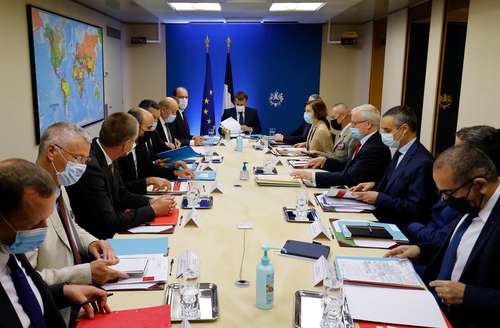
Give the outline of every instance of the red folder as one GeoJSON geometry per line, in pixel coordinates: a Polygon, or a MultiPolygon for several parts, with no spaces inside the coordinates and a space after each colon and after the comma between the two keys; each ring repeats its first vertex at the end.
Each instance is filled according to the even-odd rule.
{"type": "Polygon", "coordinates": [[[93,319],[89,319],[81,318],[77,324],[77,328],[103,328],[126,327],[158,328],[171,328],[170,304],[160,306],[136,309],[129,310],[117,311],[107,314],[96,314],[93,319]]]}
{"type": "Polygon", "coordinates": [[[148,224],[151,225],[177,225],[179,214],[179,210],[177,207],[176,209],[172,210],[171,214],[167,216],[156,217],[153,221],[148,224]]]}

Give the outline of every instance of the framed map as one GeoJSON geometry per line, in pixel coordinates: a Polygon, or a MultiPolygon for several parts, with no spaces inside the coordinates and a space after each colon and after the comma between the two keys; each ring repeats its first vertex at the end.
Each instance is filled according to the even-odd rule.
{"type": "Polygon", "coordinates": [[[38,144],[41,135],[46,128],[54,122],[63,121],[75,123],[81,126],[86,126],[104,119],[105,115],[104,90],[103,41],[103,28],[59,15],[33,6],[27,6],[32,78],[33,98],[35,116],[36,140],[38,144]]]}

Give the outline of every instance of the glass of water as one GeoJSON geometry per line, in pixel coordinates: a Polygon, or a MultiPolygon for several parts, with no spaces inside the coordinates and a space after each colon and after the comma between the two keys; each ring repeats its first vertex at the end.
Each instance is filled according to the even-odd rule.
{"type": "Polygon", "coordinates": [[[199,205],[201,196],[201,190],[199,185],[195,183],[191,182],[190,181],[189,188],[187,194],[188,208],[194,209],[199,205]]]}
{"type": "Polygon", "coordinates": [[[343,289],[343,284],[342,280],[329,276],[324,279],[324,293],[322,299],[322,307],[323,311],[322,318],[320,325],[321,328],[344,328],[343,317],[344,296],[343,289]]]}
{"type": "Polygon", "coordinates": [[[306,190],[302,190],[298,193],[297,197],[296,208],[296,220],[303,221],[307,220],[308,208],[308,199],[306,190]]]}
{"type": "Polygon", "coordinates": [[[182,281],[179,287],[180,297],[180,301],[182,312],[182,319],[192,320],[200,318],[200,308],[199,295],[200,291],[199,280],[199,272],[191,268],[187,268],[183,273],[182,281]]]}
{"type": "Polygon", "coordinates": [[[206,162],[211,163],[213,158],[213,151],[211,146],[210,145],[206,145],[205,147],[204,145],[203,151],[205,159],[206,162]]]}
{"type": "Polygon", "coordinates": [[[264,158],[263,165],[263,170],[265,174],[272,174],[274,169],[274,160],[272,156],[268,155],[267,154],[264,158]]]}

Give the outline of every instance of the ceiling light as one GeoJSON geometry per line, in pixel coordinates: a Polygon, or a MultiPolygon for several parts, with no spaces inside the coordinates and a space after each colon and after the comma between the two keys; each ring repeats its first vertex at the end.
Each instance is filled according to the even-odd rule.
{"type": "Polygon", "coordinates": [[[169,2],[168,5],[172,7],[174,10],[179,11],[221,11],[221,8],[220,3],[203,3],[181,2],[169,2]]]}
{"type": "Polygon", "coordinates": [[[270,11],[316,11],[323,7],[326,3],[324,2],[304,2],[300,3],[296,2],[298,3],[272,3],[271,8],[270,6],[270,11]]]}

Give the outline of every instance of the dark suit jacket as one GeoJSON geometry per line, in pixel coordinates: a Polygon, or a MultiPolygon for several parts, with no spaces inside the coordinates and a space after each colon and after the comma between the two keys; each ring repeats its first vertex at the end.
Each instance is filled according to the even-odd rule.
{"type": "MultiPolygon", "coordinates": [[[[443,310],[446,314],[454,328],[467,327],[492,327],[497,326],[498,314],[500,307],[500,263],[497,259],[500,259],[500,201],[497,201],[471,252],[459,281],[466,285],[463,304],[458,306],[444,306],[443,310]]],[[[452,234],[461,218],[456,221],[440,249],[436,244],[422,244],[420,258],[424,262],[432,258],[423,275],[424,281],[428,283],[436,279],[445,253],[451,238],[452,234]]]]}
{"type": "Polygon", "coordinates": [[[381,181],[377,184],[376,189],[379,193],[375,205],[377,209],[374,213],[379,221],[406,225],[412,222],[420,221],[425,223],[429,221],[431,207],[435,204],[437,197],[437,190],[432,175],[433,157],[417,139],[410,147],[397,167],[390,172],[392,167],[396,165],[396,157],[392,160],[381,181]]]}
{"type": "MultiPolygon", "coordinates": [[[[64,328],[67,326],[58,310],[70,305],[66,300],[63,293],[63,284],[47,286],[39,274],[32,268],[24,254],[15,255],[24,268],[28,276],[30,277],[37,288],[42,298],[44,310],[44,316],[47,327],[64,328]]],[[[2,318],[0,321],[0,328],[23,328],[7,294],[0,283],[0,299],[2,318]]]]}
{"type": "Polygon", "coordinates": [[[297,143],[305,142],[307,138],[311,125],[303,121],[301,125],[295,130],[293,131],[288,135],[284,136],[284,140],[283,140],[286,144],[293,145],[297,143]]]}
{"type": "Polygon", "coordinates": [[[176,178],[173,167],[163,167],[152,163],[156,153],[153,142],[148,138],[142,138],[137,144],[135,150],[137,162],[137,170],[136,172],[135,164],[132,153],[131,153],[124,157],[120,158],[117,162],[117,166],[121,177],[129,191],[140,194],[145,194],[147,185],[146,178],[151,177],[159,177],[171,180],[177,179],[176,178]]]}
{"type": "Polygon", "coordinates": [[[173,122],[168,124],[172,136],[180,141],[182,146],[187,146],[190,144],[190,140],[194,137],[191,134],[189,124],[185,112],[181,115],[180,111],[177,111],[176,118],[173,122]]]}
{"type": "MultiPolygon", "coordinates": [[[[158,118],[157,125],[155,132],[156,136],[152,137],[154,138],[153,142],[157,145],[160,141],[163,145],[163,148],[167,148],[165,149],[168,150],[168,147],[164,143],[169,142],[167,137],[162,127],[162,123],[158,118]]],[[[166,123],[165,122],[166,127],[170,132],[172,138],[171,142],[174,143],[174,139],[175,139],[173,131],[169,129],[171,129],[171,125],[166,123]]]]}
{"type": "MultiPolygon", "coordinates": [[[[317,187],[322,188],[333,186],[342,185],[353,186],[362,182],[373,181],[377,182],[382,178],[387,167],[391,160],[391,156],[389,148],[382,143],[380,134],[377,132],[364,143],[359,152],[354,158],[349,159],[342,171],[330,172],[320,172],[316,173],[316,183],[317,187]]],[[[326,170],[336,170],[335,161],[328,158],[323,167],[326,170]]]]}
{"type": "MultiPolygon", "coordinates": [[[[244,116],[245,114],[244,123],[244,124],[253,129],[252,133],[258,134],[262,131],[258,114],[257,110],[246,106],[244,116]]],[[[236,121],[238,116],[237,115],[236,108],[233,107],[225,110],[221,119],[221,121],[223,121],[230,117],[233,117],[236,121]]],[[[221,134],[221,128],[219,128],[219,134],[221,134]]]]}
{"type": "Polygon", "coordinates": [[[84,174],[76,184],[66,188],[77,223],[87,231],[99,239],[112,238],[114,234],[150,221],[156,216],[149,204],[149,198],[144,196],[129,192],[122,181],[117,168],[113,172],[108,166],[103,152],[94,138],[92,143],[90,155],[91,159],[84,174]]]}

